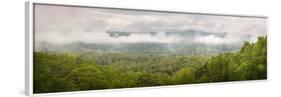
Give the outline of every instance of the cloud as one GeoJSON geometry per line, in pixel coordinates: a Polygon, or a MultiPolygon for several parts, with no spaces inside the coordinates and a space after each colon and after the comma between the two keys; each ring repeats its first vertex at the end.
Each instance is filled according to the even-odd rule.
{"type": "Polygon", "coordinates": [[[216,45],[217,44],[231,44],[236,43],[243,42],[241,38],[239,37],[230,37],[232,38],[228,37],[217,37],[213,35],[209,35],[207,36],[199,37],[195,39],[195,41],[203,43],[212,44],[216,45]]]}
{"type": "Polygon", "coordinates": [[[105,32],[110,30],[113,31],[144,32],[163,32],[171,30],[177,30],[181,31],[190,29],[208,32],[217,33],[227,33],[226,37],[220,38],[210,35],[211,36],[200,37],[196,40],[201,42],[216,43],[220,43],[241,41],[245,40],[244,36],[246,35],[250,37],[251,40],[255,39],[257,36],[266,35],[267,28],[266,27],[267,22],[265,18],[243,17],[223,16],[192,14],[170,13],[157,12],[141,11],[130,10],[110,9],[79,7],[62,6],[46,5],[42,5],[38,4],[40,5],[35,5],[35,39],[36,43],[45,42],[49,42],[55,44],[61,44],[77,42],[96,43],[107,43],[130,42],[160,42],[169,43],[179,41],[182,39],[178,37],[157,36],[143,35],[132,35],[128,37],[113,38],[108,36],[105,32]]]}

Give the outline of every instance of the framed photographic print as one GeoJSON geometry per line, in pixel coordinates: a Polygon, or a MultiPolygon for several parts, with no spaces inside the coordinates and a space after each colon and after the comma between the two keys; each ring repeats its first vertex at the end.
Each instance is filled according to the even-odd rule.
{"type": "Polygon", "coordinates": [[[62,4],[31,2],[27,2],[26,7],[26,89],[28,95],[36,95],[54,93],[63,93],[87,91],[110,89],[153,87],[176,85],[181,85],[237,81],[262,80],[267,80],[267,16],[261,16],[231,15],[221,14],[199,13],[150,10],[118,8],[89,6],[70,4],[62,4]]]}

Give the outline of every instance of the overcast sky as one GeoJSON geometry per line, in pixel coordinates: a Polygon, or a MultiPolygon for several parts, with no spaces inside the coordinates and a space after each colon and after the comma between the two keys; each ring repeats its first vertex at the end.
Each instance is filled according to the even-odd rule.
{"type": "Polygon", "coordinates": [[[109,9],[96,8],[80,7],[61,6],[47,5],[35,5],[35,42],[38,43],[43,41],[56,44],[61,44],[77,42],[96,43],[128,42],[173,42],[179,40],[177,37],[167,37],[159,35],[155,37],[148,35],[132,35],[128,37],[113,38],[108,36],[105,32],[110,30],[111,31],[119,31],[142,32],[164,32],[168,30],[186,30],[190,29],[203,31],[215,33],[227,33],[226,37],[222,39],[217,38],[213,36],[204,37],[200,37],[198,41],[212,42],[216,43],[221,42],[234,41],[240,39],[239,36],[247,34],[251,36],[254,40],[257,36],[266,35],[267,28],[267,22],[265,18],[244,17],[224,16],[205,15],[193,14],[168,13],[158,12],[141,11],[131,10],[109,9]]]}

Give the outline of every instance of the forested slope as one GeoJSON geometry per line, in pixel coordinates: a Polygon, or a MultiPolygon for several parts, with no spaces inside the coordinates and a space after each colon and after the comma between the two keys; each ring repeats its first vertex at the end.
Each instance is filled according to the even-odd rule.
{"type": "Polygon", "coordinates": [[[267,79],[267,36],[258,37],[258,41],[254,43],[245,42],[240,51],[235,52],[223,53],[213,56],[202,56],[166,55],[158,55],[148,54],[138,55],[113,52],[90,52],[82,54],[70,53],[46,52],[34,52],[34,93],[62,92],[63,91],[90,90],[120,88],[137,87],[152,86],[169,85],[182,84],[201,83],[214,82],[233,81],[248,80],[267,79]]]}

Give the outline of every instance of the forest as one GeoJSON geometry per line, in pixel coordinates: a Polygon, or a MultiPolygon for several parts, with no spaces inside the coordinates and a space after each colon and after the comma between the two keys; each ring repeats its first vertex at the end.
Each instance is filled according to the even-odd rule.
{"type": "Polygon", "coordinates": [[[150,54],[134,54],[118,52],[101,52],[95,51],[77,53],[69,52],[34,52],[34,74],[33,78],[34,86],[34,93],[44,93],[57,92],[89,90],[109,89],[120,88],[142,87],[155,86],[170,85],[189,84],[233,81],[254,80],[267,79],[267,36],[259,36],[256,42],[244,42],[239,51],[218,53],[213,55],[194,55],[150,54]]]}

